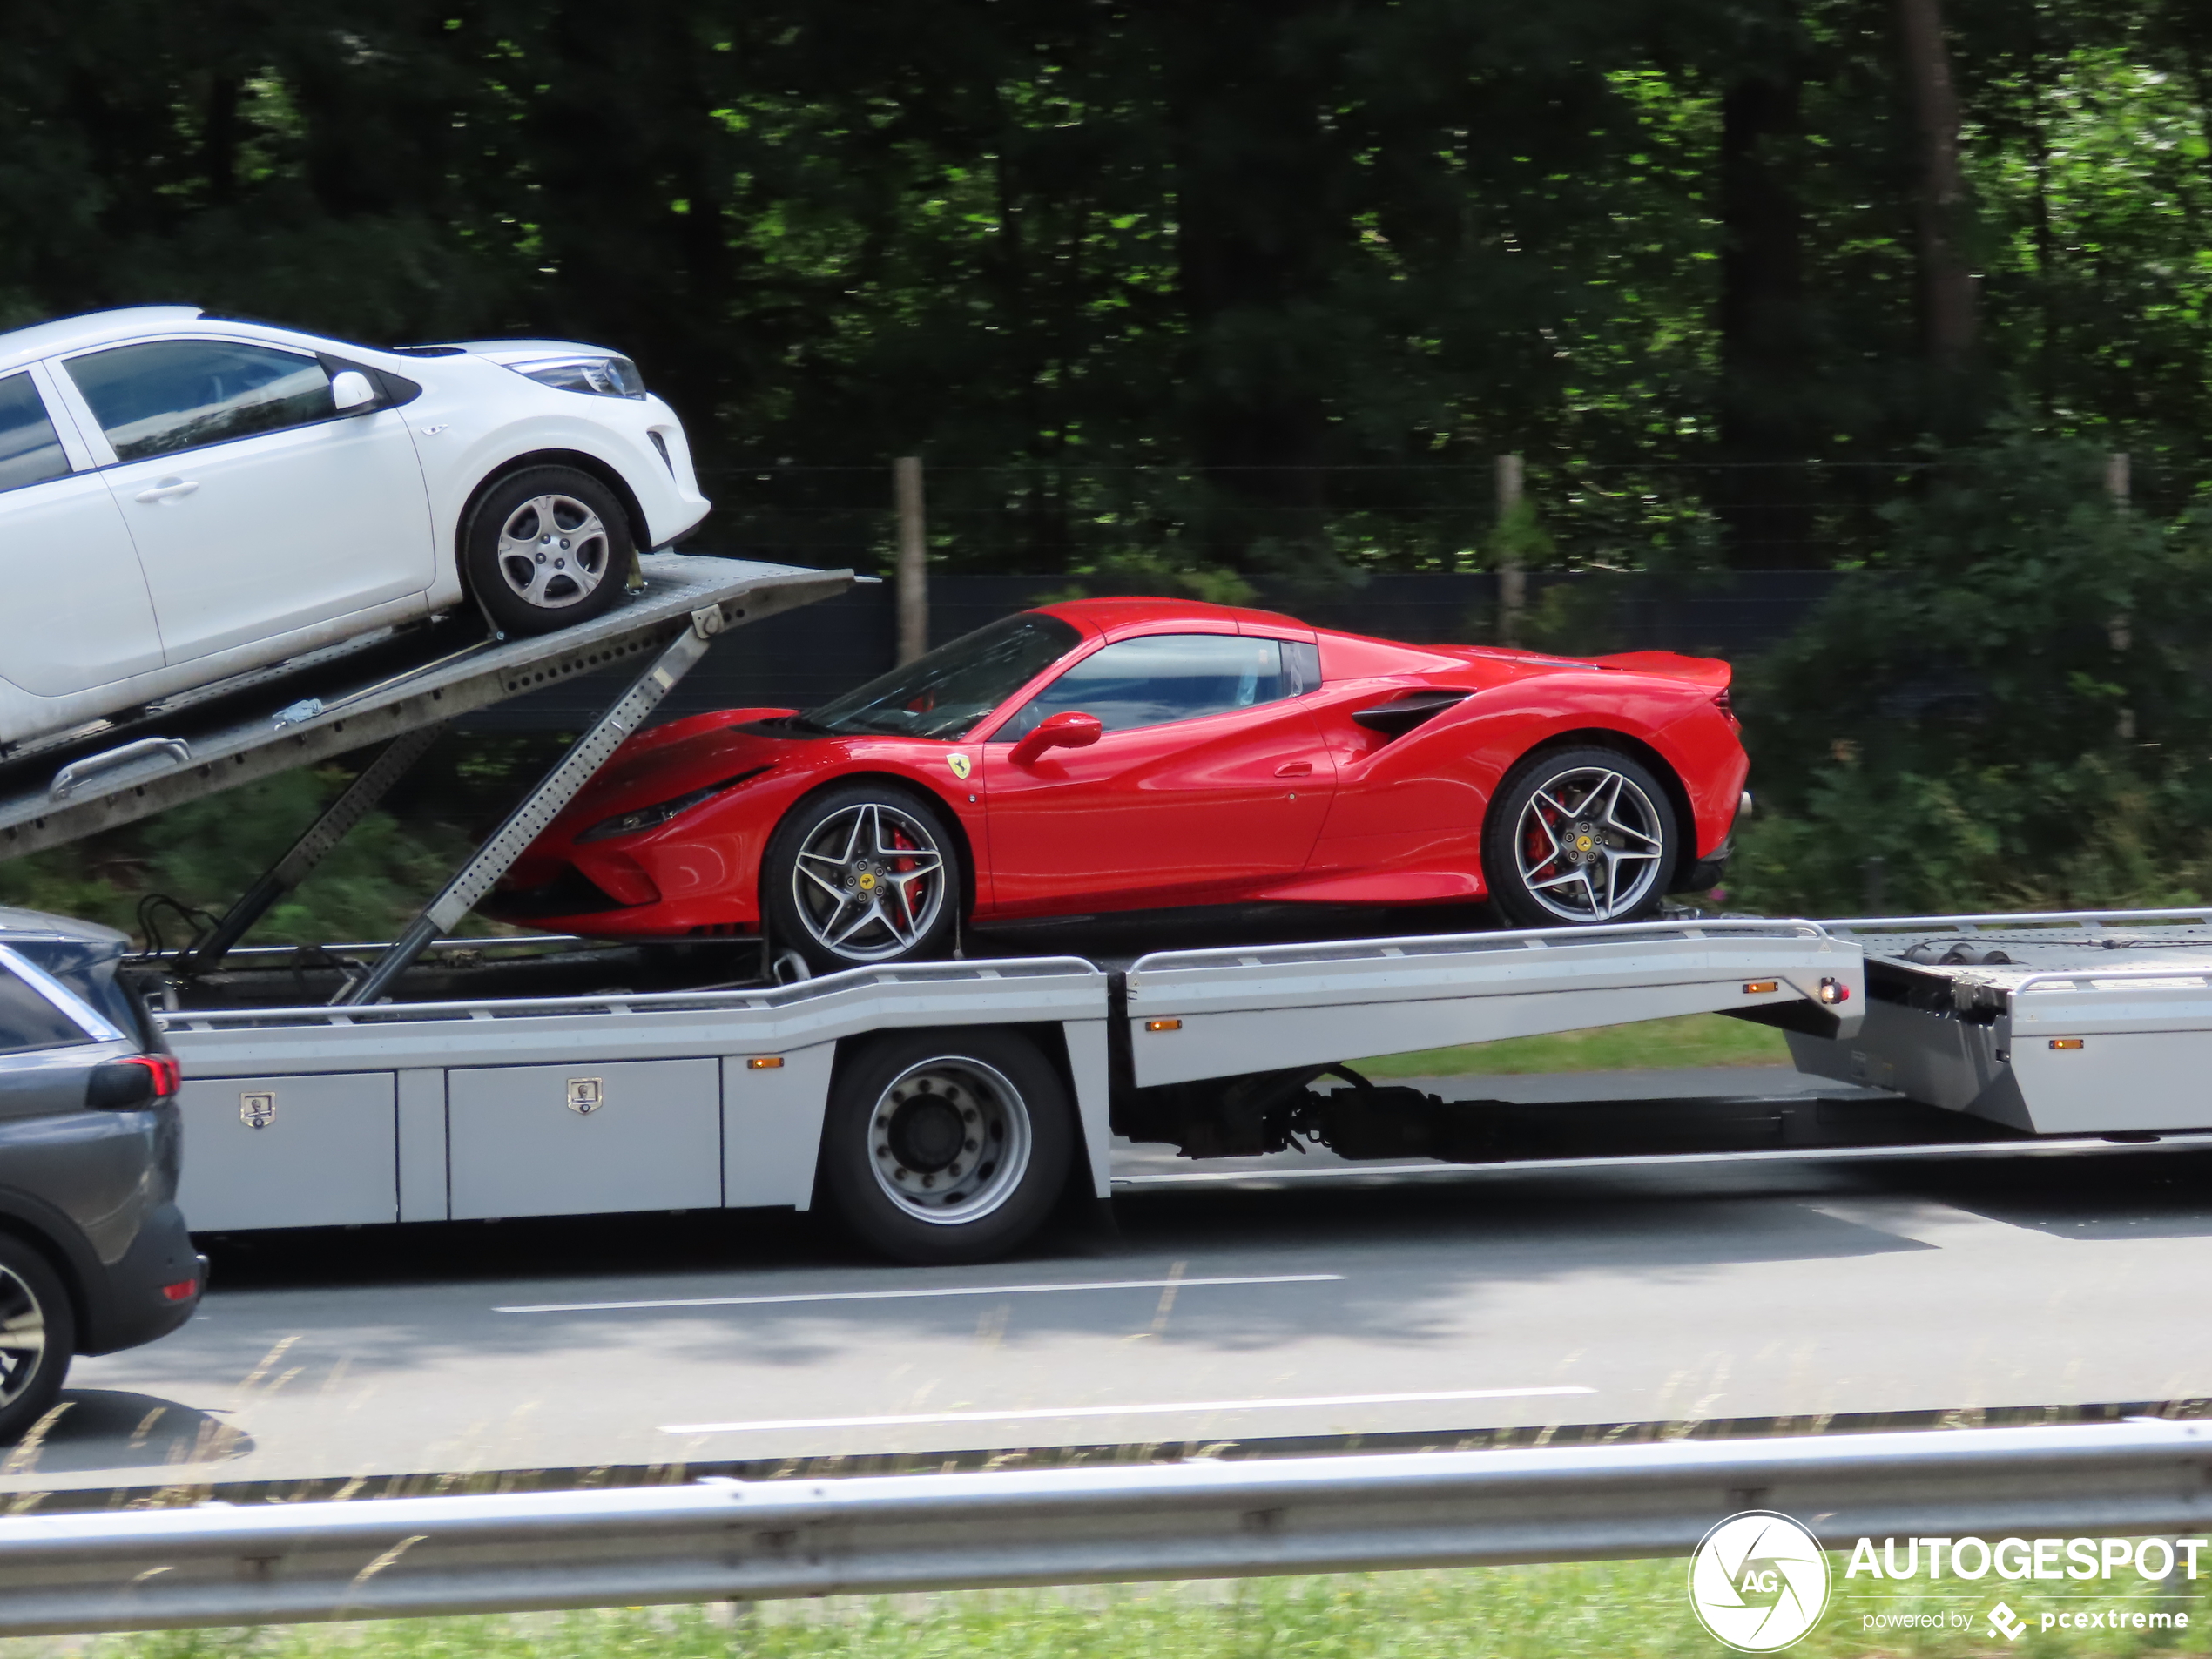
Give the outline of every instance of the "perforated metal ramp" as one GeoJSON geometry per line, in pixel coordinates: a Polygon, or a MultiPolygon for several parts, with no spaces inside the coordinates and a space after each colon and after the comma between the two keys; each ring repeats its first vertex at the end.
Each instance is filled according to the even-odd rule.
{"type": "Polygon", "coordinates": [[[548,636],[502,641],[484,637],[482,621],[468,612],[438,624],[380,634],[152,705],[136,718],[16,753],[0,766],[0,858],[68,843],[218,792],[439,725],[459,716],[563,680],[626,664],[640,668],[711,606],[725,630],[844,592],[855,580],[851,570],[822,571],[735,559],[661,553],[642,559],[647,586],[600,620],[548,636]]]}

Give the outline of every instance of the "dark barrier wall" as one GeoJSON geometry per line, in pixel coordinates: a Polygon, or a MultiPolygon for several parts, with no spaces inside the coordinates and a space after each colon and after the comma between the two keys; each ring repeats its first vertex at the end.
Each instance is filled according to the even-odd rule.
{"type": "MultiPolygon", "coordinates": [[[[1685,579],[1637,573],[1548,573],[1530,575],[1522,643],[1542,649],[1578,653],[1658,648],[1740,658],[1755,655],[1789,634],[1838,580],[1831,571],[1737,572],[1685,579]]],[[[887,669],[894,660],[894,592],[888,583],[860,585],[846,596],[738,630],[719,639],[658,712],[657,720],[738,705],[811,707],[887,669]]],[[[1487,643],[1496,639],[1497,579],[1494,575],[1394,574],[1374,576],[1356,590],[1316,597],[1260,583],[1258,604],[1319,625],[1415,643],[1487,643]]],[[[1066,577],[939,576],[931,578],[931,640],[935,644],[1070,589],[1066,577]]],[[[466,729],[507,732],[569,732],[589,723],[618,694],[620,678],[595,675],[467,717],[466,729]]]]}

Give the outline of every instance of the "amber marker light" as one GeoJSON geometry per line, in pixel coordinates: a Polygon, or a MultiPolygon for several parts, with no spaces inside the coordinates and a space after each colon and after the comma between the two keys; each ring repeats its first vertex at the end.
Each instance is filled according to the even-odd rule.
{"type": "Polygon", "coordinates": [[[1145,1022],[1145,1029],[1149,1032],[1170,1032],[1181,1029],[1183,1022],[1179,1019],[1154,1019],[1145,1022]]]}
{"type": "Polygon", "coordinates": [[[751,1057],[748,1061],[749,1069],[756,1070],[769,1070],[781,1069],[785,1063],[784,1058],[779,1055],[751,1057]]]}
{"type": "Polygon", "coordinates": [[[2054,1050],[2078,1050],[2083,1049],[2085,1045],[2084,1040],[2078,1038],[2054,1038],[2049,1041],[2049,1048],[2054,1050]]]}
{"type": "Polygon", "coordinates": [[[1777,981],[1770,980],[1762,980],[1744,983],[1743,988],[1743,994],[1752,995],[1772,994],[1779,988],[1777,981]]]}

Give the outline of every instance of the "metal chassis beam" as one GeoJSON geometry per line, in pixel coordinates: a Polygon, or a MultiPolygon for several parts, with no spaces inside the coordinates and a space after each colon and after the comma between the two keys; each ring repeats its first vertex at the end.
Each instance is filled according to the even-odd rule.
{"type": "Polygon", "coordinates": [[[625,692],[568,751],[361,979],[340,991],[332,1006],[362,1006],[383,995],[429,944],[459,923],[702,657],[724,624],[720,607],[709,604],[692,612],[688,629],[669,643],[625,692]]]}

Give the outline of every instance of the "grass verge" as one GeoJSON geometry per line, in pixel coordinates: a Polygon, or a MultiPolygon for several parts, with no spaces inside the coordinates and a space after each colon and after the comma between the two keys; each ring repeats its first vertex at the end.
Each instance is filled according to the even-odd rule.
{"type": "Polygon", "coordinates": [[[1790,1058],[1783,1034],[1770,1028],[1712,1013],[1591,1029],[1420,1051],[1352,1062],[1365,1076],[1390,1078],[1472,1075],[1519,1075],[1628,1069],[1789,1065],[1790,1058]]]}
{"type": "MultiPolygon", "coordinates": [[[[1721,1659],[1727,1652],[1696,1624],[1684,1594],[1684,1562],[1666,1560],[1047,1592],[979,1592],[764,1604],[751,1609],[617,1610],[512,1619],[412,1620],[348,1626],[164,1633],[101,1639],[90,1650],[100,1659],[1721,1659]]],[[[1811,1659],[1898,1656],[1973,1659],[1998,1654],[2056,1659],[2205,1652],[2204,1622],[2195,1598],[2161,1598],[2156,1584],[2117,1581],[2096,1603],[2188,1615],[2182,1630],[2040,1630],[2041,1613],[2088,1605],[2064,1595],[2074,1584],[1846,1581],[1836,1556],[1833,1597],[1821,1622],[1791,1654],[1811,1659]],[[2031,1628],[2012,1644],[1991,1633],[1985,1618],[2001,1596],[2031,1628]],[[1948,1629],[1897,1631],[1872,1621],[1898,1614],[1939,1614],[1948,1629]]],[[[0,1642],[10,1659],[56,1651],[44,1642],[0,1642]]]]}

